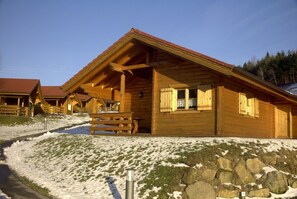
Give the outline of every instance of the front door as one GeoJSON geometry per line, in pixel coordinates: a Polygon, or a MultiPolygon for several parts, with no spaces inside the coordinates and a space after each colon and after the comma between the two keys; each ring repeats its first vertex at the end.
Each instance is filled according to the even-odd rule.
{"type": "Polygon", "coordinates": [[[290,136],[290,128],[291,124],[290,121],[291,107],[288,105],[277,105],[275,108],[275,137],[278,138],[289,138],[290,136]]]}

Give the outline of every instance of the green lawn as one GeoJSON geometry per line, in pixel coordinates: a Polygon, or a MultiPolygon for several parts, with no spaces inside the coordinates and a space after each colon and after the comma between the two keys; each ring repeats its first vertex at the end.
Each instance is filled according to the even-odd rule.
{"type": "Polygon", "coordinates": [[[23,116],[0,116],[0,125],[18,125],[27,123],[31,123],[32,122],[32,118],[23,116]]]}

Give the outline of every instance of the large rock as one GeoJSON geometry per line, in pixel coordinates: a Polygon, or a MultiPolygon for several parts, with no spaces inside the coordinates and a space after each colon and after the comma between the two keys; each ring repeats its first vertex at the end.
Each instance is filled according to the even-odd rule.
{"type": "Polygon", "coordinates": [[[188,199],[214,199],[216,198],[216,194],[214,188],[210,184],[203,181],[198,181],[197,183],[189,185],[186,189],[186,193],[188,197],[188,199]]]}
{"type": "Polygon", "coordinates": [[[216,170],[212,169],[206,169],[202,174],[202,178],[206,181],[211,181],[215,178],[216,172],[216,170]]]}
{"type": "Polygon", "coordinates": [[[182,179],[183,182],[188,185],[191,184],[193,184],[196,180],[200,174],[201,172],[199,170],[192,168],[190,168],[187,174],[186,173],[182,179]]]}
{"type": "Polygon", "coordinates": [[[269,153],[262,155],[262,160],[263,160],[265,164],[274,165],[278,162],[277,161],[278,155],[274,153],[270,152],[272,153],[269,153]]]}
{"type": "Polygon", "coordinates": [[[267,188],[262,188],[264,189],[253,190],[249,192],[248,197],[255,197],[266,198],[270,196],[270,190],[267,188]]]}
{"type": "Polygon", "coordinates": [[[265,182],[263,183],[264,187],[265,187],[269,188],[271,192],[277,194],[281,194],[285,193],[288,189],[288,184],[286,176],[281,173],[282,172],[276,171],[272,171],[267,174],[267,178],[265,182]]]}
{"type": "Polygon", "coordinates": [[[218,194],[218,197],[223,198],[238,198],[239,194],[239,191],[238,190],[234,190],[222,189],[224,190],[220,190],[218,194]]]}
{"type": "Polygon", "coordinates": [[[251,172],[255,174],[259,174],[261,172],[262,168],[266,166],[266,165],[257,158],[253,158],[255,159],[248,159],[246,162],[247,169],[251,172]]]}
{"type": "Polygon", "coordinates": [[[232,171],[232,162],[229,160],[225,158],[220,157],[218,160],[219,166],[220,169],[228,171],[232,171]]]}
{"type": "Polygon", "coordinates": [[[296,181],[292,183],[291,187],[293,188],[297,188],[297,181],[296,181]]]}
{"type": "Polygon", "coordinates": [[[228,171],[222,171],[221,173],[220,171],[219,178],[221,184],[228,183],[232,183],[233,177],[234,179],[233,173],[228,171]]]}
{"type": "Polygon", "coordinates": [[[235,168],[235,171],[238,176],[243,184],[254,183],[256,180],[252,174],[246,169],[245,162],[243,161],[239,161],[235,168]]]}

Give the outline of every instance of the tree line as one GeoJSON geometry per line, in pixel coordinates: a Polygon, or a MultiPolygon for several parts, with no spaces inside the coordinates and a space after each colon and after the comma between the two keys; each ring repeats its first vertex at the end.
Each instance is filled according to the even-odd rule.
{"type": "Polygon", "coordinates": [[[296,50],[294,51],[289,51],[286,53],[283,51],[279,52],[275,55],[271,55],[267,52],[264,58],[257,60],[254,58],[243,64],[242,68],[247,71],[257,76],[261,79],[267,81],[276,85],[281,85],[285,84],[296,83],[297,81],[297,52],[296,50]]]}

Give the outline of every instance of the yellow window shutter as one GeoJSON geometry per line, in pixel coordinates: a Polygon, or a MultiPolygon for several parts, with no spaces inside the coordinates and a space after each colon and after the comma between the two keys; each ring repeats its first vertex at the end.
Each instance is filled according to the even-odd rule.
{"type": "Polygon", "coordinates": [[[247,114],[247,98],[245,93],[239,93],[239,113],[242,114],[247,114]]]}
{"type": "Polygon", "coordinates": [[[170,112],[175,110],[176,108],[176,100],[174,96],[176,96],[176,90],[172,88],[162,88],[160,92],[160,112],[170,112]]]}
{"type": "Polygon", "coordinates": [[[256,97],[254,103],[254,115],[255,117],[259,117],[259,101],[256,97]]]}
{"type": "Polygon", "coordinates": [[[212,110],[212,90],[211,85],[200,85],[199,84],[198,89],[197,106],[198,104],[197,109],[200,110],[212,110]]]}
{"type": "Polygon", "coordinates": [[[249,98],[247,99],[248,101],[248,108],[247,106],[248,110],[248,115],[253,116],[254,116],[255,112],[255,105],[254,101],[255,103],[255,98],[249,98]]]}

